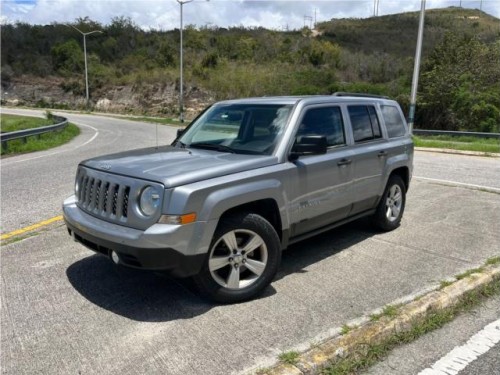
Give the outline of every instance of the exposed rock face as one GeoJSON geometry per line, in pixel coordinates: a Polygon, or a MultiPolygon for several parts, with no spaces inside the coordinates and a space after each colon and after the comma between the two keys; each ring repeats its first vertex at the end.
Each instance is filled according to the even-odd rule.
{"type": "MultiPolygon", "coordinates": [[[[119,86],[114,86],[97,89],[91,92],[90,105],[98,111],[118,113],[136,113],[156,115],[177,115],[179,108],[179,92],[175,83],[158,82],[154,84],[119,86]]],[[[40,107],[68,109],[85,109],[85,93],[76,93],[67,89],[66,81],[59,77],[40,78],[36,77],[23,76],[18,78],[14,78],[7,82],[2,82],[2,88],[1,99],[3,104],[15,106],[22,105],[40,107]]],[[[215,100],[210,93],[196,87],[187,86],[184,90],[185,94],[184,105],[188,118],[193,116],[215,100]]]]}

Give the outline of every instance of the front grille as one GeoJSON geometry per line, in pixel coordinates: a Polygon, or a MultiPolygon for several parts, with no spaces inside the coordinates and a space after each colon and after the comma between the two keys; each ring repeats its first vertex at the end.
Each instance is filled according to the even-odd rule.
{"type": "Polygon", "coordinates": [[[130,186],[119,184],[82,174],[79,178],[79,183],[80,189],[77,197],[79,205],[83,210],[101,216],[121,220],[126,220],[128,216],[128,209],[130,190],[130,186]]]}

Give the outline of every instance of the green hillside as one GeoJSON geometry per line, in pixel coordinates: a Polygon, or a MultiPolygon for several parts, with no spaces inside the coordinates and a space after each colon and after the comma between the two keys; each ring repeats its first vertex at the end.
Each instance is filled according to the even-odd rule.
{"type": "MultiPolygon", "coordinates": [[[[286,32],[255,28],[186,27],[184,37],[184,54],[186,106],[194,111],[213,100],[249,96],[303,94],[327,94],[337,91],[354,91],[384,94],[398,99],[404,107],[408,106],[419,13],[414,12],[366,19],[336,19],[319,24],[316,32],[309,30],[286,32]]],[[[418,126],[448,129],[497,130],[500,122],[500,20],[476,10],[448,8],[427,11],[424,41],[424,59],[417,116],[418,126]]],[[[179,31],[142,30],[129,19],[118,17],[106,26],[87,19],[78,19],[73,25],[84,31],[100,29],[104,34],[88,36],[87,43],[91,99],[94,105],[104,99],[108,100],[110,110],[152,114],[176,115],[179,78],[179,31]]],[[[2,56],[2,87],[9,92],[10,97],[29,105],[77,108],[83,106],[82,97],[84,93],[82,40],[77,31],[63,24],[41,25],[16,24],[1,26],[2,56]],[[36,85],[45,95],[30,93],[29,87],[36,85]]]]}

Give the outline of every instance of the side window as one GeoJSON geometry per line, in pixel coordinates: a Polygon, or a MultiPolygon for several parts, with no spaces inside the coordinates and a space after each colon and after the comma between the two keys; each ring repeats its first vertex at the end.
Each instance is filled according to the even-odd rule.
{"type": "Polygon", "coordinates": [[[381,133],[380,126],[376,112],[375,108],[372,106],[348,106],[349,115],[351,120],[352,128],[354,136],[354,140],[356,143],[381,138],[381,133]]]}
{"type": "Polygon", "coordinates": [[[393,138],[403,136],[406,134],[406,128],[403,120],[399,111],[397,107],[393,106],[389,106],[383,105],[385,106],[381,106],[382,112],[385,122],[389,138],[393,138]]]}
{"type": "Polygon", "coordinates": [[[298,130],[297,136],[314,135],[326,136],[327,140],[327,144],[329,147],[341,145],[345,145],[345,134],[341,111],[339,107],[324,107],[320,108],[315,108],[307,110],[302,120],[298,130]]]}

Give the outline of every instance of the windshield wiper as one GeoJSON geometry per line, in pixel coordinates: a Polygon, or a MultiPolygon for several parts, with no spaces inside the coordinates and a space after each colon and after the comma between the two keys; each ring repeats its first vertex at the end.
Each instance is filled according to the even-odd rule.
{"type": "Polygon", "coordinates": [[[235,153],[235,150],[227,146],[218,144],[208,143],[203,143],[199,142],[201,143],[192,143],[188,146],[186,147],[193,148],[198,148],[203,149],[214,150],[222,152],[235,153]]]}

